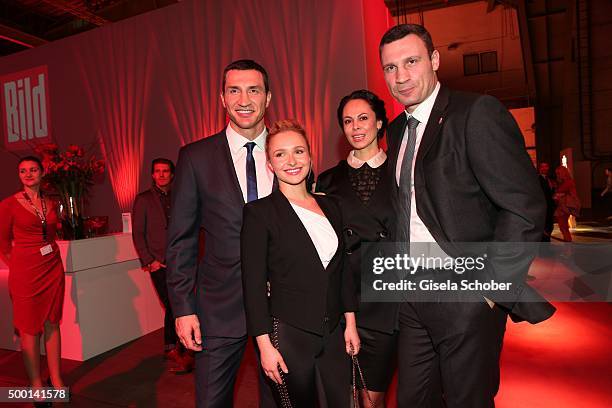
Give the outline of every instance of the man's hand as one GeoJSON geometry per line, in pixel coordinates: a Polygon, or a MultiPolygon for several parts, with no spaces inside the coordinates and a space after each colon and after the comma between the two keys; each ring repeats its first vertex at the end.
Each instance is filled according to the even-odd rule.
{"type": "Polygon", "coordinates": [[[175,319],[175,325],[177,334],[181,342],[187,349],[195,351],[202,351],[202,339],[199,321],[196,315],[192,314],[179,317],[175,319]]]}
{"type": "Polygon", "coordinates": [[[166,265],[156,260],[149,264],[148,269],[149,272],[155,272],[160,269],[162,268],[166,268],[166,265]]]}

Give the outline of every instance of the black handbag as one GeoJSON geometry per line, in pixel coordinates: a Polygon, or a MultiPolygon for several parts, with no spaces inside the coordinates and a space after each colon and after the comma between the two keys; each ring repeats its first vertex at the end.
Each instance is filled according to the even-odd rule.
{"type": "MultiPolygon", "coordinates": [[[[281,400],[281,404],[282,408],[292,408],[292,405],[284,378],[284,374],[279,364],[277,368],[283,382],[279,384],[275,382],[275,386],[277,387],[281,400]]],[[[277,318],[273,316],[273,330],[271,338],[272,345],[278,350],[279,349],[278,330],[279,322],[277,318]]]]}
{"type": "Polygon", "coordinates": [[[358,358],[354,353],[353,347],[351,345],[352,374],[352,386],[353,408],[360,408],[359,390],[356,381],[358,373],[364,391],[365,389],[368,402],[370,408],[374,408],[374,405],[369,394],[363,373],[359,364],[358,358]]]}
{"type": "MultiPolygon", "coordinates": [[[[352,376],[352,386],[353,408],[358,408],[361,406],[359,398],[359,390],[356,381],[358,375],[364,390],[366,391],[367,398],[370,408],[374,408],[374,405],[369,395],[364,376],[357,357],[354,353],[351,346],[352,376]]],[[[283,381],[281,384],[275,383],[281,399],[281,404],[282,408],[292,408],[292,404],[284,378],[284,374],[279,364],[278,369],[283,381]]],[[[277,350],[279,349],[278,332],[278,327],[279,323],[278,319],[274,317],[273,320],[273,330],[271,338],[272,344],[277,350]]]]}

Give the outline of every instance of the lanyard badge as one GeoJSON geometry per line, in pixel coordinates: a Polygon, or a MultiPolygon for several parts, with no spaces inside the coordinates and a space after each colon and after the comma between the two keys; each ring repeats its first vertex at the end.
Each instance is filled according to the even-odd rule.
{"type": "MultiPolygon", "coordinates": [[[[41,205],[42,210],[42,214],[34,204],[28,194],[24,190],[23,197],[34,210],[36,214],[39,218],[41,222],[43,241],[47,244],[47,222],[46,215],[47,211],[46,202],[41,191],[40,195],[41,205]]],[[[43,253],[43,250],[48,251],[47,247],[51,248],[49,244],[41,249],[41,254],[45,255],[50,252],[43,253]]]]}

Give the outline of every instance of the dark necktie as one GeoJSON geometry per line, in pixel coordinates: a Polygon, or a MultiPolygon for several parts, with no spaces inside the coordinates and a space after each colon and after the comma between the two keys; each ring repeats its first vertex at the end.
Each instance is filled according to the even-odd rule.
{"type": "Polygon", "coordinates": [[[253,150],[255,146],[255,142],[249,142],[244,145],[247,149],[246,166],[247,193],[247,203],[258,199],[257,184],[256,172],[255,161],[253,155],[253,150]]]}
{"type": "Polygon", "coordinates": [[[416,129],[419,123],[417,119],[411,116],[408,120],[407,129],[407,142],[402,161],[399,183],[399,192],[398,196],[399,204],[399,209],[397,229],[397,241],[406,243],[410,242],[410,225],[411,205],[412,165],[414,157],[416,140],[416,129]]]}

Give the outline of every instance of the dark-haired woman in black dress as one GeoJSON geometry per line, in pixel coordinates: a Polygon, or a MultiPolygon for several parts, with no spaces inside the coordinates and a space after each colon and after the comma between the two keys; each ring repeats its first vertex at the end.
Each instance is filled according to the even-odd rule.
{"type": "MultiPolygon", "coordinates": [[[[316,190],[337,199],[341,204],[344,225],[343,232],[347,255],[346,261],[359,288],[360,276],[360,246],[362,242],[391,242],[393,215],[391,199],[391,186],[386,175],[388,168],[385,152],[379,147],[378,142],[383,135],[388,122],[383,101],[370,91],[358,90],[344,97],[341,101],[337,110],[339,124],[353,150],[349,154],[347,159],[340,161],[338,165],[322,173],[317,181],[316,190]]],[[[362,348],[359,356],[370,398],[375,406],[384,406],[385,393],[392,378],[395,367],[397,340],[396,323],[397,303],[381,303],[361,302],[356,317],[362,348]]],[[[366,402],[368,396],[362,390],[362,397],[366,402]]]]}

